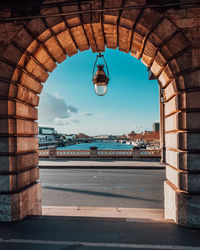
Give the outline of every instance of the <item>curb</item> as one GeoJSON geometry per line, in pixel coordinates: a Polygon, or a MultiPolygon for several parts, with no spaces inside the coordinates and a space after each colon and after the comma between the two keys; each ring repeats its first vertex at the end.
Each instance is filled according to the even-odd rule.
{"type": "Polygon", "coordinates": [[[112,222],[134,222],[155,223],[170,223],[173,221],[164,219],[164,209],[153,209],[133,208],[129,208],[107,207],[86,207],[82,206],[78,207],[74,206],[42,206],[42,217],[47,218],[53,218],[57,216],[63,217],[67,217],[68,220],[75,220],[92,221],[96,221],[105,222],[103,221],[112,222]]]}
{"type": "Polygon", "coordinates": [[[161,170],[165,169],[165,166],[160,166],[156,167],[150,166],[71,166],[63,165],[61,166],[57,165],[51,166],[53,165],[38,165],[39,168],[44,169],[127,169],[142,169],[157,170],[161,170]]]}

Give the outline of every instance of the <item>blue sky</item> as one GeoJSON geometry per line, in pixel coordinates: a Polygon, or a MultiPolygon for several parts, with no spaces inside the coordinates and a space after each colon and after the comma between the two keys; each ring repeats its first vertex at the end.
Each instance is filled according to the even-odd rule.
{"type": "Polygon", "coordinates": [[[151,130],[153,121],[159,121],[159,100],[158,85],[157,81],[149,81],[148,78],[147,68],[141,62],[130,55],[116,50],[107,49],[104,55],[109,68],[110,80],[106,96],[97,96],[94,91],[94,87],[92,81],[92,70],[97,54],[90,51],[80,52],[72,57],[68,58],[55,69],[50,75],[47,81],[44,85],[43,91],[40,97],[39,112],[39,124],[56,128],[58,132],[69,133],[85,133],[90,135],[111,134],[121,134],[128,133],[134,130],[137,132],[144,130],[151,130]]]}

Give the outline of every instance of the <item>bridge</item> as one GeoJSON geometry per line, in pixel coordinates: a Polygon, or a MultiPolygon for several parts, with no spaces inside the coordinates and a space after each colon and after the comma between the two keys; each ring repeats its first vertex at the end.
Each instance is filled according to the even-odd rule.
{"type": "MultiPolygon", "coordinates": [[[[81,138],[76,138],[72,140],[75,142],[82,142],[80,143],[86,142],[87,144],[87,142],[102,141],[117,141],[121,140],[121,137],[113,136],[102,136],[100,137],[81,138]]],[[[129,139],[123,139],[123,141],[127,141],[129,139]]]]}
{"type": "Polygon", "coordinates": [[[160,155],[160,150],[58,150],[51,148],[47,150],[39,150],[38,153],[40,158],[48,158],[52,159],[59,158],[69,159],[73,158],[77,159],[77,158],[81,159],[82,158],[103,159],[128,159],[149,158],[151,159],[156,158],[160,158],[161,154],[160,155]]]}

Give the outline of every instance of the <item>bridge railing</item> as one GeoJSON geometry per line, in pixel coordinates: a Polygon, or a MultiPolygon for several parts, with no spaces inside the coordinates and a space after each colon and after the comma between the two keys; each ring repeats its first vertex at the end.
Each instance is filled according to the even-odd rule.
{"type": "Polygon", "coordinates": [[[54,154],[52,156],[52,152],[49,151],[51,150],[38,150],[39,156],[41,158],[156,158],[160,157],[160,150],[96,150],[95,152],[90,150],[55,150],[54,154]]]}

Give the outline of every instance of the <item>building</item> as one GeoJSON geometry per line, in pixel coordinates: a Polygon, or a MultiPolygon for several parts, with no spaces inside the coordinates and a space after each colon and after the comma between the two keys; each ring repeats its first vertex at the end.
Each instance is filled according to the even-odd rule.
{"type": "Polygon", "coordinates": [[[57,143],[55,138],[57,134],[57,132],[54,128],[48,127],[39,127],[38,131],[38,135],[37,138],[38,136],[39,145],[39,149],[45,149],[51,147],[57,147],[57,143]]]}
{"type": "Polygon", "coordinates": [[[153,132],[159,132],[160,127],[160,123],[158,122],[154,122],[153,125],[153,132]]]}

